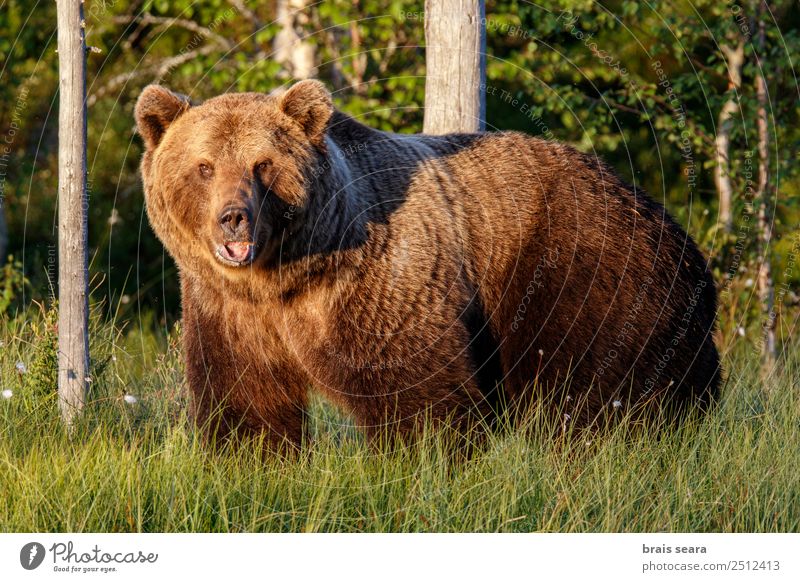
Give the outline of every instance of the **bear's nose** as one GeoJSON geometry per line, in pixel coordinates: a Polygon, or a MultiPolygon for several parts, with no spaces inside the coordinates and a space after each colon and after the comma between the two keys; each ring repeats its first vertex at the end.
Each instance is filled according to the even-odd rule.
{"type": "Polygon", "coordinates": [[[227,207],[221,214],[219,218],[219,223],[226,238],[231,237],[239,238],[249,234],[248,230],[250,222],[250,217],[249,212],[246,208],[240,207],[227,207]]]}

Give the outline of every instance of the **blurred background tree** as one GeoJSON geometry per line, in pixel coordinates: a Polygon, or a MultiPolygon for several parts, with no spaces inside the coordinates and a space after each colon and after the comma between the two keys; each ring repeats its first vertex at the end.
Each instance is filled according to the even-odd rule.
{"type": "MultiPolygon", "coordinates": [[[[796,326],[800,266],[798,143],[800,136],[797,77],[792,58],[800,53],[800,10],[795,0],[770,1],[764,13],[764,46],[755,43],[757,1],[659,0],[655,2],[567,0],[486,0],[488,130],[512,129],[568,142],[606,158],[624,178],[662,201],[709,255],[720,289],[723,344],[743,335],[756,346],[765,320],[756,292],[759,266],[770,259],[775,288],[773,318],[779,342],[796,326]],[[759,236],[757,190],[759,169],[757,78],[763,74],[768,102],[769,221],[773,231],[768,247],[759,236]]],[[[262,3],[252,0],[85,0],[87,42],[94,48],[88,56],[90,247],[93,296],[119,317],[171,326],[180,315],[176,269],[147,225],[138,167],[142,146],[134,132],[132,112],[137,95],[147,83],[160,82],[199,101],[225,91],[270,91],[301,77],[316,76],[330,86],[339,107],[374,127],[399,132],[421,131],[425,81],[424,1],[375,0],[331,1],[283,0],[262,3]]],[[[22,268],[9,310],[49,297],[55,284],[56,106],[55,4],[8,0],[0,14],[0,201],[0,251],[4,220],[8,227],[7,250],[22,268]]]]}

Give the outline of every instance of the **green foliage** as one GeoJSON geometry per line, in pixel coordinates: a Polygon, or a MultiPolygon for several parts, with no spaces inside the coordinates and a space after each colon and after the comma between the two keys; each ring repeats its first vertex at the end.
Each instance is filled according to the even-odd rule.
{"type": "Polygon", "coordinates": [[[58,313],[56,308],[46,309],[42,308],[41,317],[33,319],[30,323],[28,336],[31,348],[28,352],[30,356],[29,362],[26,366],[27,370],[23,377],[24,392],[21,396],[33,402],[42,402],[52,405],[57,394],[58,352],[58,338],[57,333],[58,313]]]}
{"type": "MultiPolygon", "coordinates": [[[[53,407],[57,397],[58,375],[58,315],[57,302],[53,302],[51,306],[38,305],[38,312],[27,314],[27,317],[19,316],[9,326],[9,330],[15,330],[10,343],[18,342],[23,347],[14,366],[21,365],[24,372],[17,371],[21,392],[17,394],[17,398],[24,402],[25,411],[40,411],[53,407]]],[[[114,357],[113,346],[118,342],[122,332],[102,322],[101,309],[99,305],[95,305],[90,320],[90,384],[104,382],[107,370],[114,357]]]]}
{"type": "Polygon", "coordinates": [[[17,260],[12,255],[7,258],[6,262],[0,269],[0,318],[7,312],[18,295],[25,287],[30,285],[30,283],[23,273],[21,261],[17,260]]]}
{"type": "MultiPolygon", "coordinates": [[[[737,232],[743,221],[748,174],[746,160],[755,153],[754,78],[762,68],[770,85],[771,171],[777,187],[774,252],[776,284],[797,285],[800,269],[791,269],[791,240],[800,219],[800,181],[796,159],[800,129],[793,55],[800,53],[800,11],[789,0],[772,1],[764,55],[748,42],[737,116],[732,132],[731,175],[737,195],[735,232],[729,235],[716,229],[717,199],[712,177],[718,111],[731,95],[721,46],[739,41],[753,14],[753,3],[719,3],[712,0],[642,3],[622,0],[600,3],[584,0],[488,1],[486,11],[487,49],[487,119],[490,129],[514,129],[565,141],[605,157],[627,179],[662,201],[710,255],[717,280],[723,282],[731,271],[744,282],[753,273],[739,272],[733,263],[755,264],[757,249],[750,233],[742,250],[737,250],[737,232]]],[[[86,0],[87,42],[102,52],[88,54],[90,219],[91,271],[105,282],[93,291],[109,305],[124,297],[158,311],[162,323],[171,324],[179,315],[176,269],[146,224],[138,166],[142,146],[133,133],[132,109],[137,95],[145,84],[158,81],[200,101],[224,91],[270,91],[292,81],[273,56],[273,42],[278,30],[272,3],[247,2],[248,11],[241,11],[225,0],[128,3],[108,0],[86,0]]],[[[30,6],[13,0],[0,15],[0,53],[5,64],[0,91],[0,132],[18,126],[12,141],[4,190],[11,234],[11,251],[25,257],[24,272],[31,282],[31,298],[41,300],[52,291],[47,272],[55,238],[54,223],[57,165],[57,116],[51,111],[57,83],[54,28],[55,3],[30,6]]],[[[424,3],[420,0],[335,0],[312,5],[299,31],[313,47],[319,76],[332,89],[338,106],[376,128],[401,132],[421,131],[424,100],[424,3]]]]}

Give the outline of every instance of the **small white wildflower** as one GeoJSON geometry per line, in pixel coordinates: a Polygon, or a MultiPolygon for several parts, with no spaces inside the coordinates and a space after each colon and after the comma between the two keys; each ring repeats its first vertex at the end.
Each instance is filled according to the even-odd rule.
{"type": "Polygon", "coordinates": [[[114,363],[115,361],[116,363],[117,359],[116,355],[112,355],[111,359],[114,363]]]}
{"type": "Polygon", "coordinates": [[[126,294],[121,296],[120,300],[122,304],[126,304],[130,303],[130,296],[126,294]]]}
{"type": "Polygon", "coordinates": [[[133,405],[138,403],[138,398],[135,396],[131,394],[125,394],[124,397],[124,401],[128,404],[133,405]]]}
{"type": "Polygon", "coordinates": [[[540,357],[544,355],[544,353],[542,349],[540,349],[539,348],[538,353],[540,357]]]}
{"type": "Polygon", "coordinates": [[[16,371],[20,374],[24,374],[28,371],[24,363],[20,361],[18,361],[15,365],[15,367],[16,371]]]}
{"type": "Polygon", "coordinates": [[[752,278],[748,278],[745,282],[745,286],[748,287],[748,288],[753,286],[754,282],[752,278]]]}
{"type": "Polygon", "coordinates": [[[564,417],[565,422],[571,420],[571,415],[565,412],[564,417]]]}
{"type": "Polygon", "coordinates": [[[703,211],[703,215],[706,216],[709,214],[709,210],[708,209],[704,209],[703,211]]]}
{"type": "Polygon", "coordinates": [[[13,395],[13,391],[9,389],[4,389],[1,394],[4,399],[10,399],[13,395]]]}
{"type": "Polygon", "coordinates": [[[618,409],[622,407],[622,403],[620,400],[617,400],[613,401],[612,405],[614,409],[618,409]]]}
{"type": "Polygon", "coordinates": [[[572,396],[571,395],[567,395],[566,397],[566,401],[568,401],[568,402],[572,400],[572,396]]]}
{"type": "Polygon", "coordinates": [[[674,380],[671,379],[668,385],[668,387],[670,387],[674,385],[674,380]]]}
{"type": "Polygon", "coordinates": [[[108,219],[108,224],[112,226],[113,226],[120,223],[121,219],[118,211],[115,207],[111,213],[108,219]]]}
{"type": "Polygon", "coordinates": [[[738,336],[745,337],[746,333],[746,331],[744,327],[743,326],[739,326],[737,329],[738,336]]]}

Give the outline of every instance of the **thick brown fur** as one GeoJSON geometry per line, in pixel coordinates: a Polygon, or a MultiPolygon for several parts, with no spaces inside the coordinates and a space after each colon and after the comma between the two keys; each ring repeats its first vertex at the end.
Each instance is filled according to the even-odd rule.
{"type": "Polygon", "coordinates": [[[149,221],[180,269],[187,378],[198,422],[219,433],[263,434],[271,444],[301,444],[309,390],[316,390],[354,417],[356,424],[373,437],[388,429],[405,437],[416,434],[423,415],[461,428],[493,417],[507,406],[523,411],[534,401],[550,403],[574,422],[589,426],[599,417],[631,410],[704,407],[712,400],[721,376],[713,336],[716,308],[715,287],[701,253],[660,204],[623,182],[600,160],[563,145],[512,132],[435,136],[399,135],[374,130],[335,110],[328,91],[317,81],[305,81],[277,94],[226,94],[194,107],[184,98],[156,85],[146,88],[136,106],[136,120],[146,146],[142,170],[149,221]],[[230,267],[214,255],[225,241],[217,217],[229,205],[245,208],[252,220],[246,237],[256,248],[253,263],[230,267]]]}

